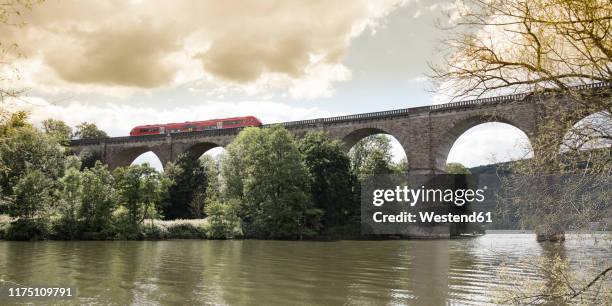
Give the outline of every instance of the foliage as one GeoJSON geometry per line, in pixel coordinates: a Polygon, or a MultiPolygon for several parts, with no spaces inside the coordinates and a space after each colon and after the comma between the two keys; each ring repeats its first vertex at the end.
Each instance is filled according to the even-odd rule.
{"type": "Polygon", "coordinates": [[[451,174],[471,174],[470,170],[460,163],[447,163],[446,166],[446,173],[451,174]]]}
{"type": "Polygon", "coordinates": [[[365,138],[356,143],[348,153],[352,163],[352,169],[357,177],[362,178],[368,175],[377,174],[386,174],[390,172],[391,168],[391,143],[389,137],[383,134],[377,134],[365,138]]]}
{"type": "Polygon", "coordinates": [[[215,239],[232,239],[241,236],[240,223],[237,210],[239,206],[238,202],[236,200],[232,200],[226,203],[215,201],[207,203],[205,210],[207,215],[207,223],[205,227],[208,238],[215,239]]]}
{"type": "Polygon", "coordinates": [[[64,122],[60,120],[52,119],[47,119],[42,122],[43,130],[49,135],[53,138],[59,143],[64,146],[69,146],[72,133],[72,128],[64,122]]]}
{"type": "Polygon", "coordinates": [[[51,230],[49,227],[47,222],[40,222],[39,220],[27,219],[18,219],[11,221],[4,234],[4,239],[13,240],[42,240],[47,239],[51,237],[51,230]]]}
{"type": "Polygon", "coordinates": [[[80,201],[81,205],[78,210],[78,217],[84,237],[101,238],[112,236],[112,213],[115,206],[114,198],[115,192],[113,185],[113,178],[106,165],[97,162],[94,167],[86,169],[81,173],[81,179],[82,191],[80,201]]]}
{"type": "MultiPolygon", "coordinates": [[[[455,26],[448,29],[449,36],[441,48],[448,51],[444,64],[433,67],[433,79],[440,85],[439,89],[455,100],[508,93],[527,93],[544,94],[543,108],[538,114],[537,134],[531,136],[534,158],[517,163],[511,171],[518,174],[502,182],[509,195],[501,200],[517,205],[521,221],[536,228],[538,240],[563,241],[566,229],[589,231],[593,221],[609,218],[609,187],[612,168],[610,149],[612,137],[612,96],[608,85],[595,90],[584,90],[574,86],[603,82],[609,85],[612,81],[612,2],[599,0],[586,1],[574,0],[467,0],[459,2],[459,14],[455,26]],[[597,113],[597,119],[580,125],[579,120],[597,113]]],[[[565,288],[562,292],[550,292],[550,286],[536,288],[535,293],[526,296],[520,295],[527,290],[523,286],[516,289],[512,303],[537,303],[541,297],[550,297],[549,303],[573,303],[585,296],[574,287],[565,288]]],[[[546,272],[552,280],[566,276],[554,267],[546,272]]],[[[580,303],[598,304],[588,299],[580,303]]]]}
{"type": "Polygon", "coordinates": [[[352,220],[358,213],[359,204],[357,200],[356,191],[354,187],[357,181],[356,177],[351,169],[351,160],[344,151],[340,142],[330,140],[327,134],[321,133],[309,133],[299,141],[299,147],[310,175],[310,194],[316,207],[324,211],[323,220],[325,226],[328,227],[344,224],[352,220]]]}
{"type": "Polygon", "coordinates": [[[109,136],[104,131],[99,129],[94,123],[84,122],[76,126],[76,130],[73,135],[73,138],[78,139],[89,139],[106,138],[109,136]]]}
{"type": "Polygon", "coordinates": [[[10,201],[8,212],[11,217],[15,217],[33,220],[37,218],[41,219],[45,217],[53,201],[52,189],[53,187],[53,181],[41,171],[36,169],[28,169],[19,179],[13,188],[12,201],[10,201]]]}
{"type": "Polygon", "coordinates": [[[59,180],[60,186],[56,192],[58,200],[57,207],[57,211],[59,217],[54,226],[54,232],[58,235],[67,239],[74,239],[78,236],[79,230],[79,226],[77,217],[77,213],[80,207],[84,204],[81,202],[83,193],[82,174],[79,170],[80,166],[79,164],[78,167],[71,167],[67,169],[63,177],[59,180]]]}
{"type": "Polygon", "coordinates": [[[27,126],[13,130],[9,137],[0,141],[0,186],[2,189],[3,196],[10,196],[13,192],[13,188],[25,173],[36,170],[45,176],[50,179],[55,180],[63,175],[64,167],[64,149],[56,142],[52,139],[50,139],[43,133],[31,127],[27,126]]]}
{"type": "Polygon", "coordinates": [[[254,128],[247,128],[240,133],[232,144],[228,145],[223,165],[223,175],[227,183],[226,198],[235,199],[241,203],[240,212],[245,236],[264,238],[299,238],[316,234],[319,226],[320,211],[313,206],[308,185],[310,178],[294,137],[285,129],[279,126],[264,129],[254,128]],[[243,187],[241,191],[235,186],[231,186],[232,182],[236,182],[243,187]]]}
{"type": "Polygon", "coordinates": [[[181,155],[176,161],[168,164],[165,171],[166,175],[172,182],[168,190],[168,196],[166,202],[162,205],[163,213],[165,219],[204,218],[204,205],[207,195],[209,180],[209,169],[206,164],[195,156],[185,155],[181,155]]]}
{"type": "Polygon", "coordinates": [[[18,112],[7,113],[1,114],[4,115],[0,117],[0,139],[11,137],[17,130],[28,127],[28,128],[32,128],[32,125],[28,121],[28,113],[24,111],[16,111],[18,112]]]}
{"type": "Polygon", "coordinates": [[[146,164],[118,168],[113,172],[114,180],[114,186],[116,193],[116,202],[119,207],[114,213],[119,221],[122,234],[132,235],[137,232],[138,228],[142,223],[145,218],[151,218],[156,216],[156,207],[159,202],[165,195],[170,182],[153,168],[146,164]]]}
{"type": "Polygon", "coordinates": [[[207,236],[205,228],[207,224],[207,220],[203,219],[188,219],[162,220],[156,219],[154,220],[146,220],[140,230],[139,238],[150,239],[205,239],[207,236]]]}
{"type": "MultiPolygon", "coordinates": [[[[610,279],[606,279],[612,271],[612,267],[599,271],[591,269],[572,270],[570,259],[552,253],[550,258],[544,257],[529,257],[517,263],[518,269],[534,271],[536,275],[544,276],[540,278],[534,278],[522,273],[516,273],[517,266],[511,270],[504,267],[500,273],[500,277],[506,284],[514,284],[498,293],[494,302],[498,304],[531,305],[606,305],[612,298],[612,291],[605,290],[610,287],[601,284],[609,283],[610,279]]],[[[594,268],[602,264],[593,263],[594,268]]]]}
{"type": "MultiPolygon", "coordinates": [[[[444,66],[434,67],[434,77],[456,99],[468,97],[497,94],[501,92],[548,92],[544,109],[539,115],[537,133],[531,137],[535,156],[531,160],[518,163],[513,167],[512,172],[526,174],[525,178],[539,174],[564,173],[586,174],[599,177],[601,183],[605,183],[612,168],[609,148],[612,140],[612,100],[609,87],[604,87],[599,90],[581,90],[572,86],[597,82],[612,82],[612,74],[609,68],[612,61],[612,6],[609,1],[543,0],[531,1],[471,0],[465,1],[456,27],[450,30],[450,37],[444,44],[450,52],[444,66]],[[581,119],[597,113],[597,118],[579,124],[581,119]],[[503,42],[486,37],[508,37],[503,42]],[[599,145],[607,148],[602,150],[591,150],[599,145]],[[585,162],[589,163],[587,167],[579,166],[585,162]]],[[[553,207],[538,212],[553,214],[557,216],[524,215],[524,219],[534,217],[541,220],[562,220],[566,211],[553,207]]],[[[566,224],[548,224],[546,228],[556,228],[562,233],[566,224]]],[[[515,180],[509,188],[515,188],[519,185],[528,186],[529,182],[521,183],[515,180]]]]}
{"type": "Polygon", "coordinates": [[[96,163],[101,161],[102,159],[100,152],[86,149],[80,153],[79,158],[81,161],[81,170],[88,168],[95,167],[96,163]]]}

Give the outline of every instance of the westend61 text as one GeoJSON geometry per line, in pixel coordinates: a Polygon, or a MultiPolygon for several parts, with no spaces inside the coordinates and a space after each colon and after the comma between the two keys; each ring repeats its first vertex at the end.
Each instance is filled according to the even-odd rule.
{"type": "Polygon", "coordinates": [[[433,212],[419,212],[418,215],[413,213],[403,212],[399,214],[384,214],[381,212],[376,212],[372,215],[374,222],[379,223],[433,223],[484,223],[482,222],[491,223],[492,221],[491,212],[473,212],[470,214],[454,214],[450,213],[444,214],[436,214],[433,212]]]}

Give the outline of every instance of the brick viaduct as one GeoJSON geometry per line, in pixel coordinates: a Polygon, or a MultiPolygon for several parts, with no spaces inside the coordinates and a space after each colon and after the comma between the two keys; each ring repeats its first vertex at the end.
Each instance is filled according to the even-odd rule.
{"type": "MultiPolygon", "coordinates": [[[[396,138],[405,150],[410,171],[414,173],[443,173],[449,152],[457,138],[470,128],[486,122],[498,122],[510,124],[524,132],[531,141],[537,134],[537,123],[544,110],[544,106],[555,95],[548,93],[540,94],[519,94],[435,105],[335,117],[279,123],[299,137],[309,132],[316,131],[325,131],[334,139],[341,140],[347,150],[360,140],[368,136],[381,133],[391,135],[396,138]]],[[[76,155],[87,151],[96,154],[111,168],[130,165],[137,156],[149,151],[155,153],[163,165],[184,153],[199,156],[209,150],[219,146],[224,147],[232,141],[241,129],[224,129],[207,131],[131,137],[116,137],[101,139],[90,139],[72,140],[71,146],[76,155]]],[[[579,90],[599,90],[610,85],[600,83],[580,86],[579,90]]]]}

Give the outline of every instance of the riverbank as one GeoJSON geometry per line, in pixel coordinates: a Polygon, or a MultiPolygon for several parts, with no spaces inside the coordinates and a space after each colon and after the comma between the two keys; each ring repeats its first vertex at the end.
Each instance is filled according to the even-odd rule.
{"type": "Polygon", "coordinates": [[[131,237],[123,237],[117,234],[111,232],[101,233],[89,233],[85,232],[80,236],[73,239],[57,236],[51,227],[42,228],[34,225],[20,224],[17,219],[13,219],[6,215],[0,215],[0,239],[3,240],[155,240],[178,239],[209,239],[208,230],[208,223],[206,219],[147,220],[142,223],[131,237]]]}

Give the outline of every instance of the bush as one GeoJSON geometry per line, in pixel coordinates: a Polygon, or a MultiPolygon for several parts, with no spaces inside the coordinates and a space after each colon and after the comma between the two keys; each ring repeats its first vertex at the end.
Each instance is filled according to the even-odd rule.
{"type": "Polygon", "coordinates": [[[236,209],[239,205],[235,202],[225,203],[214,201],[207,204],[205,211],[208,216],[205,228],[207,235],[210,239],[230,239],[238,237],[242,235],[242,232],[240,228],[240,221],[236,213],[236,209]]]}
{"type": "Polygon", "coordinates": [[[178,219],[169,221],[161,220],[145,220],[140,228],[140,236],[145,239],[206,239],[207,235],[205,229],[206,219],[178,219]]]}
{"type": "Polygon", "coordinates": [[[50,230],[46,222],[42,222],[41,220],[23,219],[18,219],[10,223],[4,234],[4,239],[11,240],[42,240],[46,239],[50,237],[50,230]]]}

